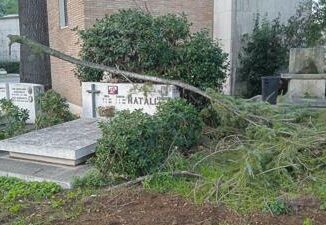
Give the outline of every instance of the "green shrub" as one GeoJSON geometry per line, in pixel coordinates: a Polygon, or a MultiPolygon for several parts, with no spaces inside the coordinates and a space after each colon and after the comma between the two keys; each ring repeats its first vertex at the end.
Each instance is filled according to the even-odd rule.
{"type": "Polygon", "coordinates": [[[102,137],[98,142],[96,152],[96,156],[93,162],[97,169],[104,175],[117,174],[133,177],[144,175],[154,171],[162,164],[167,155],[168,149],[164,148],[160,142],[160,131],[157,124],[152,116],[145,114],[140,111],[136,111],[131,113],[128,111],[118,112],[118,115],[109,122],[100,122],[100,128],[102,132],[102,137]]]}
{"type": "Polygon", "coordinates": [[[171,149],[178,149],[184,151],[190,148],[197,143],[201,135],[203,124],[196,109],[185,101],[186,100],[170,100],[159,105],[155,115],[151,116],[139,111],[132,112],[126,111],[119,112],[116,117],[109,122],[103,122],[99,124],[102,131],[102,137],[98,142],[96,152],[96,156],[93,160],[94,165],[100,172],[106,176],[118,174],[133,177],[144,175],[155,171],[163,164],[171,149]]]}
{"type": "Polygon", "coordinates": [[[10,100],[2,99],[0,101],[0,139],[3,139],[11,137],[15,135],[23,133],[25,129],[27,119],[29,118],[28,111],[24,109],[21,109],[13,104],[10,100]]]}
{"type": "Polygon", "coordinates": [[[239,57],[240,61],[239,73],[241,80],[247,82],[247,93],[244,93],[245,97],[250,97],[261,94],[261,78],[264,76],[273,76],[278,71],[287,68],[287,57],[288,59],[287,49],[283,46],[282,39],[282,27],[277,19],[271,23],[265,20],[261,22],[258,16],[252,34],[243,36],[243,41],[244,45],[239,57]]]}
{"type": "Polygon", "coordinates": [[[47,127],[62,123],[76,119],[76,115],[75,117],[69,110],[69,106],[66,101],[66,99],[62,98],[59,94],[52,90],[50,90],[45,93],[38,99],[42,113],[36,117],[36,126],[38,129],[47,127]]]}
{"type": "Polygon", "coordinates": [[[98,170],[94,169],[86,173],[85,176],[81,177],[76,177],[74,180],[73,184],[74,188],[78,188],[95,187],[100,187],[107,186],[111,184],[113,184],[113,180],[103,176],[98,170]]]}
{"type": "Polygon", "coordinates": [[[266,203],[265,208],[262,210],[265,212],[272,213],[274,215],[282,215],[287,214],[291,212],[291,210],[283,200],[277,199],[276,200],[266,203]]]}
{"type": "MultiPolygon", "coordinates": [[[[143,12],[139,10],[123,10],[118,13],[105,17],[97,22],[94,26],[84,31],[80,31],[80,36],[83,42],[81,53],[81,59],[106,65],[120,68],[128,71],[184,81],[203,89],[210,88],[217,88],[221,87],[226,77],[226,71],[228,66],[227,59],[227,55],[223,53],[217,42],[210,38],[208,32],[203,31],[198,33],[192,34],[190,31],[190,24],[185,16],[178,16],[171,14],[163,16],[155,17],[148,13],[143,12]]],[[[102,77],[102,71],[92,69],[79,66],[77,75],[81,81],[99,81],[102,77]]]]}
{"type": "Polygon", "coordinates": [[[219,126],[220,124],[220,119],[218,114],[216,110],[213,109],[211,105],[208,106],[201,110],[200,115],[200,116],[205,124],[206,125],[215,128],[219,126]]]}
{"type": "Polygon", "coordinates": [[[162,131],[162,136],[161,134],[162,142],[170,143],[170,146],[175,146],[184,151],[190,148],[195,145],[198,141],[201,135],[203,124],[195,107],[188,103],[183,99],[176,100],[169,100],[161,104],[157,108],[157,112],[155,116],[155,119],[160,122],[162,131]]]}
{"type": "Polygon", "coordinates": [[[18,74],[20,73],[20,62],[11,62],[8,61],[4,62],[0,62],[0,68],[2,68],[6,70],[8,74],[9,73],[13,73],[18,74]]]}

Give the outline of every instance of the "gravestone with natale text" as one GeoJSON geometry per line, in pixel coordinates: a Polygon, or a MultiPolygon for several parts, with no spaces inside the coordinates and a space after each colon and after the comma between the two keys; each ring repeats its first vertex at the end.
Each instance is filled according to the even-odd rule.
{"type": "Polygon", "coordinates": [[[168,99],[172,99],[180,97],[180,94],[176,86],[170,85],[152,84],[134,83],[115,83],[93,82],[84,82],[82,85],[82,97],[83,107],[82,118],[95,118],[104,117],[101,113],[101,109],[111,107],[115,111],[130,110],[128,111],[141,110],[145,113],[152,115],[156,113],[156,108],[159,103],[168,99]]]}

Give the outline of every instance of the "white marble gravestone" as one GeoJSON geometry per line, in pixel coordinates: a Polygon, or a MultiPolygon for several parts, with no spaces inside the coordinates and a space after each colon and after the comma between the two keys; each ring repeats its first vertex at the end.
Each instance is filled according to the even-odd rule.
{"type": "Polygon", "coordinates": [[[82,85],[83,111],[82,116],[85,118],[95,118],[100,116],[98,111],[99,107],[114,107],[114,111],[128,110],[133,111],[139,109],[143,110],[143,112],[153,115],[156,111],[158,103],[167,99],[171,99],[180,97],[180,93],[176,87],[172,85],[146,85],[142,84],[120,83],[104,83],[84,82],[82,85]]]}
{"type": "Polygon", "coordinates": [[[22,83],[10,83],[8,84],[9,90],[9,98],[13,103],[15,105],[23,109],[27,109],[29,114],[29,118],[26,123],[35,123],[36,115],[40,112],[40,108],[37,102],[37,98],[44,92],[44,88],[43,85],[36,84],[22,83]]]}

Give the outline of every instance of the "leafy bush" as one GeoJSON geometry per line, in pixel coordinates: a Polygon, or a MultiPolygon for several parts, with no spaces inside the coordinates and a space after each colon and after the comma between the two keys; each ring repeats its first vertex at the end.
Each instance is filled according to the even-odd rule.
{"type": "Polygon", "coordinates": [[[242,81],[246,81],[247,85],[247,93],[245,93],[245,97],[250,97],[261,94],[261,76],[272,76],[279,70],[287,68],[287,50],[282,43],[282,27],[277,19],[271,23],[265,20],[261,22],[258,16],[252,34],[243,36],[243,41],[245,44],[239,57],[240,61],[239,73],[242,81]]]}
{"type": "Polygon", "coordinates": [[[0,101],[0,123],[1,128],[0,133],[0,139],[3,139],[11,137],[15,135],[23,133],[25,129],[27,119],[29,118],[28,111],[24,109],[21,109],[13,104],[10,100],[2,99],[0,101]]]}
{"type": "Polygon", "coordinates": [[[18,74],[20,73],[20,62],[16,62],[2,61],[4,62],[0,62],[0,68],[2,68],[6,70],[8,74],[9,73],[13,73],[18,74]]]}
{"type": "Polygon", "coordinates": [[[326,0],[320,0],[318,1],[310,1],[304,4],[299,7],[296,14],[289,19],[285,25],[281,25],[279,19],[270,22],[265,19],[261,21],[258,16],[252,34],[245,34],[243,37],[243,44],[241,52],[239,56],[240,64],[238,70],[241,80],[247,82],[247,93],[242,93],[246,97],[251,97],[255,95],[261,94],[261,77],[273,75],[280,72],[286,72],[288,67],[289,51],[292,48],[300,48],[313,47],[325,44],[326,40],[325,30],[326,30],[326,0]]]}
{"type": "Polygon", "coordinates": [[[77,177],[74,179],[73,186],[75,188],[79,188],[96,187],[100,187],[107,186],[113,183],[113,180],[103,176],[98,170],[94,169],[88,172],[82,177],[77,177]]]}
{"type": "Polygon", "coordinates": [[[320,45],[324,45],[326,42],[325,30],[326,28],[326,0],[317,0],[315,1],[308,1],[305,3],[301,4],[297,10],[296,15],[292,16],[288,21],[287,25],[283,26],[284,39],[284,43],[288,49],[293,48],[304,47],[314,47],[320,45]]]}
{"type": "Polygon", "coordinates": [[[279,216],[282,215],[287,214],[291,212],[291,208],[288,207],[286,203],[282,200],[280,199],[276,199],[276,200],[266,203],[265,208],[262,210],[267,213],[273,213],[271,214],[279,216]]]}
{"type": "Polygon", "coordinates": [[[161,137],[164,142],[170,143],[171,146],[175,146],[182,150],[186,150],[196,144],[201,136],[203,125],[201,118],[200,119],[199,114],[194,107],[181,98],[177,100],[169,100],[161,104],[157,108],[157,112],[155,118],[161,125],[162,133],[161,137]]]}
{"type": "Polygon", "coordinates": [[[40,106],[41,110],[41,114],[36,117],[36,126],[38,129],[47,127],[62,123],[76,119],[76,115],[75,117],[69,110],[69,106],[66,101],[66,99],[62,98],[59,94],[52,90],[50,90],[45,93],[38,99],[40,106]]]}
{"type": "Polygon", "coordinates": [[[154,172],[162,165],[172,149],[176,148],[184,151],[196,144],[201,134],[202,123],[197,112],[194,107],[190,105],[183,100],[172,100],[159,105],[157,114],[153,116],[145,114],[140,111],[131,112],[127,111],[120,112],[109,122],[103,122],[99,125],[102,131],[102,137],[98,142],[96,152],[96,156],[93,160],[94,165],[105,176],[120,174],[130,177],[135,177],[154,172]]]}
{"type": "Polygon", "coordinates": [[[160,142],[160,131],[157,124],[152,117],[139,111],[131,112],[125,111],[123,112],[119,112],[116,117],[109,122],[101,122],[100,127],[102,131],[102,137],[98,142],[94,163],[97,169],[104,175],[117,174],[133,177],[140,176],[151,172],[156,169],[164,160],[167,155],[168,149],[165,149],[160,142]]]}
{"type": "MultiPolygon", "coordinates": [[[[227,55],[223,53],[219,45],[210,38],[207,32],[203,31],[195,34],[191,34],[190,29],[190,24],[185,16],[178,16],[170,14],[163,16],[155,17],[139,10],[123,10],[118,13],[106,17],[100,20],[92,27],[79,33],[83,42],[81,53],[81,59],[106,65],[120,68],[128,71],[184,81],[203,89],[210,88],[220,88],[226,76],[227,62],[227,55]]],[[[99,81],[102,77],[102,71],[92,69],[79,66],[77,75],[81,81],[99,81]]]]}

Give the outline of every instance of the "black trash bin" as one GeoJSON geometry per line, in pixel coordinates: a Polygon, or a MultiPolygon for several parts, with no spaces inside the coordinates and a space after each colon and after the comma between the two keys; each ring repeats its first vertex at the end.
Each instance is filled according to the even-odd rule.
{"type": "Polygon", "coordinates": [[[275,105],[277,102],[278,91],[280,86],[281,77],[279,76],[264,76],[266,77],[262,77],[262,97],[263,101],[266,101],[270,103],[275,105]]]}

